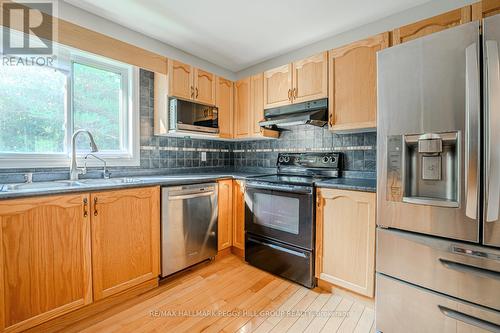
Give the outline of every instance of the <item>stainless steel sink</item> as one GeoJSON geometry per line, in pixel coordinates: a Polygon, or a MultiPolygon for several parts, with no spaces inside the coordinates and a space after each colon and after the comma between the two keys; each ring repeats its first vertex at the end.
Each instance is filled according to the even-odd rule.
{"type": "Polygon", "coordinates": [[[65,188],[82,186],[83,184],[78,181],[53,181],[49,182],[38,182],[28,183],[6,184],[0,185],[0,192],[24,191],[29,190],[41,190],[50,189],[65,188]]]}
{"type": "Polygon", "coordinates": [[[143,180],[138,178],[134,178],[124,177],[126,178],[122,178],[100,179],[84,179],[77,181],[85,185],[104,185],[123,184],[130,184],[139,183],[143,182],[143,180]]]}

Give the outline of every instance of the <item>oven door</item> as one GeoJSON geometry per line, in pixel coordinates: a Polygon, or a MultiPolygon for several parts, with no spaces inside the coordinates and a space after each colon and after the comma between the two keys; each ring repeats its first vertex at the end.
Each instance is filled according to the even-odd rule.
{"type": "Polygon", "coordinates": [[[313,250],[314,246],[314,192],[313,187],[307,186],[298,186],[251,182],[247,182],[245,194],[245,231],[260,236],[272,239],[308,250],[313,250]]]}

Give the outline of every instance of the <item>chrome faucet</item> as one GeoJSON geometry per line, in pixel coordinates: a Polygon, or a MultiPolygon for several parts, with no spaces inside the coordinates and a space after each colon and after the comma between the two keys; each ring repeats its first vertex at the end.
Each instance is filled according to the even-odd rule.
{"type": "Polygon", "coordinates": [[[99,157],[92,153],[88,153],[84,158],[84,163],[83,174],[86,174],[87,172],[87,167],[88,157],[90,156],[95,158],[103,163],[103,177],[104,179],[108,179],[110,178],[110,174],[107,168],[107,164],[105,160],[99,157]]]}
{"type": "Polygon", "coordinates": [[[76,140],[77,136],[81,133],[85,133],[88,135],[90,142],[91,152],[97,152],[98,150],[97,146],[92,135],[89,131],[84,129],[80,129],[80,130],[75,131],[72,136],[71,153],[70,177],[70,180],[78,180],[78,176],[83,173],[83,169],[77,167],[76,150],[76,140]]]}

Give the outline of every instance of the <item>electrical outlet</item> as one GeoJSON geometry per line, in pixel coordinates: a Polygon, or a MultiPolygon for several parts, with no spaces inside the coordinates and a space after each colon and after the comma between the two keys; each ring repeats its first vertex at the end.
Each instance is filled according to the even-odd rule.
{"type": "Polygon", "coordinates": [[[201,152],[201,160],[202,162],[206,162],[207,160],[206,152],[201,152]]]}

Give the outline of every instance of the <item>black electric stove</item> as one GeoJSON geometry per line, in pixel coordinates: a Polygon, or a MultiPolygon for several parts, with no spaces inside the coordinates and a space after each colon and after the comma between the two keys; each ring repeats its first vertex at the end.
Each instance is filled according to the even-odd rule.
{"type": "Polygon", "coordinates": [[[245,213],[245,260],[255,266],[299,283],[310,288],[315,287],[314,270],[315,226],[315,192],[314,183],[319,179],[339,177],[340,153],[296,153],[278,154],[276,175],[258,176],[247,179],[245,195],[246,208],[245,213]]]}

